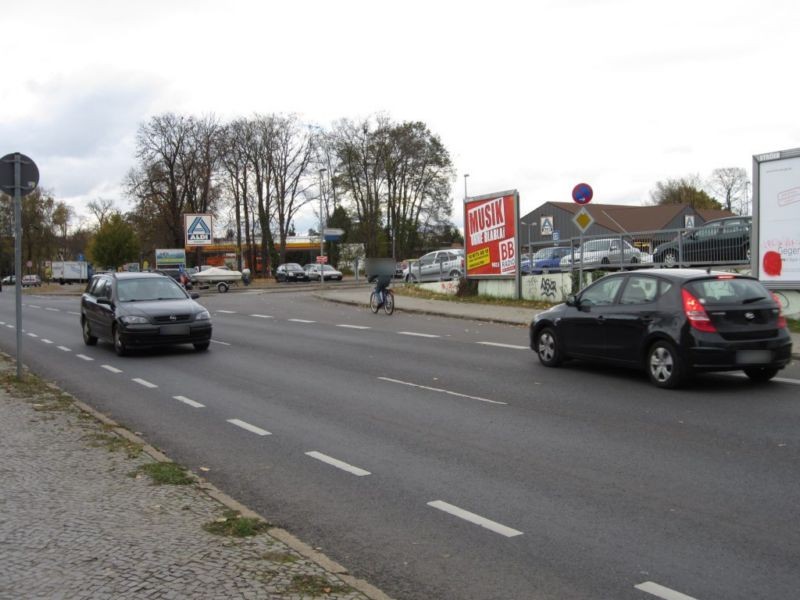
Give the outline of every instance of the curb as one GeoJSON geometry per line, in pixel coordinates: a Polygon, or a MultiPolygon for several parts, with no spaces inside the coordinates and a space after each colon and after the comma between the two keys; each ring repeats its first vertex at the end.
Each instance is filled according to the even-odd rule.
{"type": "MultiPolygon", "coordinates": [[[[269,528],[267,534],[284,543],[300,555],[338,577],[349,586],[373,600],[394,600],[376,587],[364,580],[350,575],[348,569],[303,542],[289,532],[281,528],[269,528]]],[[[157,462],[173,462],[163,453],[129,430],[121,426],[115,421],[52,383],[47,383],[50,387],[57,389],[71,399],[76,407],[112,429],[114,433],[127,440],[142,446],[143,451],[157,462]]],[[[228,509],[235,511],[246,517],[268,522],[264,517],[233,498],[209,482],[187,469],[187,473],[196,480],[196,488],[228,509]]]]}

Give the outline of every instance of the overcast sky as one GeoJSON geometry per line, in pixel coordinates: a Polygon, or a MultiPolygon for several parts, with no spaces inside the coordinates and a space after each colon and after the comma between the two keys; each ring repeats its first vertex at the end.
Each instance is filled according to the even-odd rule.
{"type": "MultiPolygon", "coordinates": [[[[0,155],[18,150],[32,157],[40,167],[41,185],[85,215],[85,203],[99,197],[115,200],[121,210],[129,207],[120,184],[133,163],[136,128],[151,115],[169,111],[199,115],[212,113],[224,119],[257,113],[294,112],[309,122],[325,126],[342,117],[359,118],[385,111],[396,121],[421,120],[443,139],[459,174],[453,188],[454,220],[461,227],[465,172],[470,196],[515,188],[519,190],[523,214],[548,201],[569,201],[572,187],[583,180],[593,185],[596,203],[644,204],[657,181],[692,174],[707,177],[714,168],[736,166],[751,170],[752,154],[800,147],[800,117],[797,38],[800,33],[800,4],[796,0],[651,2],[638,0],[525,2],[347,1],[205,1],[201,0],[49,1],[3,2],[0,42],[3,64],[0,85],[0,155]]],[[[310,212],[296,222],[298,233],[315,224],[310,212]]]]}

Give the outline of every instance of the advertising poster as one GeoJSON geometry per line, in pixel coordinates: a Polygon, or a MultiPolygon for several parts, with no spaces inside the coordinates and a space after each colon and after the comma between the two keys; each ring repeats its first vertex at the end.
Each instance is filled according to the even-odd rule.
{"type": "Polygon", "coordinates": [[[155,262],[156,268],[167,267],[177,267],[182,265],[186,266],[186,254],[184,249],[155,249],[155,262]]]}
{"type": "Polygon", "coordinates": [[[212,214],[184,214],[184,227],[186,239],[186,246],[203,246],[213,244],[212,214]]]}
{"type": "Polygon", "coordinates": [[[754,211],[757,216],[758,240],[757,273],[761,282],[789,284],[800,286],[800,156],[784,157],[785,153],[776,153],[779,159],[757,162],[758,174],[757,206],[754,211]]]}
{"type": "Polygon", "coordinates": [[[465,239],[466,273],[468,278],[514,277],[517,269],[517,221],[519,198],[516,190],[466,199],[465,204],[465,239]]]}

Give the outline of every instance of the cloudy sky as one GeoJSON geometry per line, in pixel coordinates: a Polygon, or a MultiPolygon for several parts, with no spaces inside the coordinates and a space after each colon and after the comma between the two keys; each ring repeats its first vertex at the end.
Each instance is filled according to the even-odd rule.
{"type": "MultiPolygon", "coordinates": [[[[454,220],[461,226],[465,172],[470,195],[517,188],[524,213],[547,201],[569,201],[573,185],[584,180],[594,186],[596,203],[645,204],[656,181],[693,174],[705,177],[716,167],[738,166],[751,170],[752,154],[800,146],[800,118],[797,37],[800,33],[800,5],[796,0],[647,2],[639,0],[483,1],[306,1],[102,0],[4,2],[0,40],[4,68],[0,84],[0,154],[20,150],[39,164],[42,185],[85,215],[85,203],[100,196],[129,207],[120,183],[134,163],[134,139],[138,125],[153,115],[168,111],[200,115],[212,113],[224,119],[257,113],[294,112],[309,122],[325,126],[342,117],[359,118],[383,111],[396,120],[422,120],[443,139],[459,172],[453,188],[454,220]]],[[[296,225],[301,232],[314,224],[313,214],[305,214],[296,225]]]]}

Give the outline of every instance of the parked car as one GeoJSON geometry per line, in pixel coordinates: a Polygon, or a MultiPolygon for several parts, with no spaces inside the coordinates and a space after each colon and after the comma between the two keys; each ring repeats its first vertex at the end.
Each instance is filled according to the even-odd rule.
{"type": "Polygon", "coordinates": [[[444,279],[459,279],[464,277],[464,251],[460,249],[448,249],[430,252],[424,255],[417,261],[409,261],[402,275],[406,282],[414,282],[437,281],[444,279]]]}
{"type": "Polygon", "coordinates": [[[792,343],[779,300],[754,278],[729,273],[687,269],[647,269],[638,271],[610,274],[593,283],[567,301],[537,315],[530,326],[530,343],[543,365],[554,368],[570,357],[645,369],[652,383],[661,388],[676,388],[698,372],[743,370],[753,381],[768,381],[790,362],[792,343]]]}
{"type": "Polygon", "coordinates": [[[616,237],[610,238],[595,239],[584,242],[582,246],[575,248],[573,252],[566,254],[560,261],[560,270],[566,270],[583,265],[583,267],[602,267],[614,265],[648,263],[652,262],[652,256],[638,249],[626,240],[616,237]]]}
{"type": "Polygon", "coordinates": [[[679,265],[688,266],[700,264],[745,263],[750,261],[750,246],[752,223],[752,218],[747,216],[725,218],[709,221],[700,227],[686,232],[671,241],[659,245],[654,251],[654,262],[662,264],[667,267],[674,267],[679,265]]]}
{"type": "Polygon", "coordinates": [[[539,249],[531,258],[530,254],[523,255],[520,268],[522,274],[535,274],[559,272],[561,259],[566,256],[571,254],[571,248],[568,246],[555,246],[539,249]]]}
{"type": "Polygon", "coordinates": [[[309,276],[298,263],[286,263],[278,266],[275,273],[276,282],[305,281],[309,281],[309,276]]]}
{"type": "Polygon", "coordinates": [[[305,264],[303,268],[310,280],[320,281],[320,272],[324,273],[324,280],[334,280],[341,281],[343,276],[342,272],[329,265],[320,265],[315,263],[305,264]]]}
{"type": "Polygon", "coordinates": [[[181,344],[192,344],[197,351],[208,350],[212,333],[212,322],[208,311],[194,300],[198,294],[191,295],[172,278],[158,273],[128,273],[96,274],[90,281],[81,299],[81,322],[84,344],[92,346],[100,339],[112,341],[117,355],[126,355],[131,348],[181,344]]]}
{"type": "Polygon", "coordinates": [[[190,290],[194,287],[189,273],[183,270],[176,268],[162,268],[155,271],[156,272],[171,277],[185,288],[185,289],[190,290]]]}
{"type": "Polygon", "coordinates": [[[13,285],[17,282],[14,275],[9,275],[4,277],[3,277],[1,281],[0,282],[2,285],[13,285]]]}
{"type": "Polygon", "coordinates": [[[21,282],[22,287],[38,287],[42,285],[42,281],[39,275],[33,274],[29,275],[24,275],[21,282]]]}

